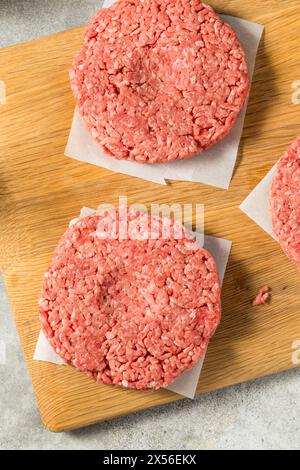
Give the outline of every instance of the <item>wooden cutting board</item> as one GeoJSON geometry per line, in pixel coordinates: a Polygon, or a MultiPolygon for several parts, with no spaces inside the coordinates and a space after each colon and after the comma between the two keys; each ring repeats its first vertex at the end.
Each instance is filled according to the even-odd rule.
{"type": "Polygon", "coordinates": [[[224,283],[222,322],[210,346],[198,389],[202,393],[294,367],[292,360],[292,343],[300,337],[300,274],[292,263],[288,261],[276,243],[238,209],[239,205],[277,160],[300,130],[300,107],[292,104],[292,83],[300,77],[299,52],[300,8],[299,0],[253,0],[249,2],[219,0],[210,2],[218,11],[265,24],[266,30],[259,51],[249,107],[235,174],[229,191],[192,183],[173,182],[164,187],[71,160],[64,155],[74,104],[68,78],[68,70],[73,56],[80,47],[83,29],[79,28],[5,49],[0,51],[0,79],[6,83],[7,103],[0,106],[0,263],[44,424],[52,431],[66,430],[180,399],[178,395],[164,390],[148,393],[120,389],[96,384],[75,369],[32,360],[40,326],[37,311],[37,301],[43,276],[58,240],[72,218],[77,215],[82,206],[96,207],[101,202],[118,203],[118,195],[127,195],[130,203],[204,203],[206,208],[206,232],[210,235],[233,240],[233,248],[224,283]],[[265,283],[273,288],[272,304],[253,309],[250,302],[265,283]]]}

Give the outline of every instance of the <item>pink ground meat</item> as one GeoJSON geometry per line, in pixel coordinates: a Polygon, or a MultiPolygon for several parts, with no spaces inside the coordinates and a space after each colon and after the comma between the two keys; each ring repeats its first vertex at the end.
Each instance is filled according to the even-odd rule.
{"type": "Polygon", "coordinates": [[[252,304],[253,306],[257,306],[264,305],[270,298],[270,291],[271,289],[267,286],[265,286],[261,288],[257,297],[253,300],[252,304]]]}
{"type": "Polygon", "coordinates": [[[298,137],[278,163],[277,169],[272,182],[270,193],[270,202],[272,214],[273,227],[276,235],[279,239],[282,248],[289,258],[296,263],[300,270],[300,137],[298,137]]]}
{"type": "Polygon", "coordinates": [[[249,89],[248,73],[244,52],[235,33],[230,26],[222,21],[211,7],[202,4],[200,0],[120,0],[111,7],[100,11],[92,20],[85,34],[83,47],[73,62],[70,74],[71,84],[80,114],[93,137],[107,154],[118,159],[134,160],[138,162],[155,163],[186,159],[198,155],[222,139],[230,131],[246,101],[249,89]]]}
{"type": "Polygon", "coordinates": [[[162,219],[155,217],[154,221],[158,227],[157,239],[142,238],[146,230],[143,216],[137,212],[128,212],[126,225],[139,234],[141,239],[123,239],[120,235],[119,224],[110,212],[105,211],[100,214],[89,216],[75,222],[62,237],[55,252],[51,265],[45,275],[39,305],[42,328],[50,343],[58,355],[68,363],[86,373],[98,382],[139,389],[157,389],[171,383],[181,374],[195,365],[204,354],[209,341],[219,324],[221,313],[220,284],[214,260],[208,252],[197,245],[185,230],[183,238],[175,240],[173,222],[171,226],[173,231],[168,240],[162,238],[162,219]],[[108,229],[98,228],[103,221],[108,224],[108,229]],[[105,238],[108,233],[114,233],[114,237],[105,238]]]}

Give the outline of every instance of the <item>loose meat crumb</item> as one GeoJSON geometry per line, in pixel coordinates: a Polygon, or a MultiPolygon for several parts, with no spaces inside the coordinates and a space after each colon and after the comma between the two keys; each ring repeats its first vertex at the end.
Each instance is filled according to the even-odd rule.
{"type": "Polygon", "coordinates": [[[171,383],[186,370],[194,366],[204,354],[209,341],[216,329],[221,317],[220,284],[215,264],[211,255],[203,249],[183,230],[183,238],[175,239],[175,224],[170,222],[172,236],[162,239],[163,219],[149,217],[149,226],[145,225],[143,217],[139,212],[114,213],[108,210],[73,222],[58,244],[51,265],[45,275],[39,304],[42,328],[51,345],[61,358],[99,382],[137,389],[157,389],[171,383]],[[125,222],[130,233],[130,227],[136,227],[134,234],[138,231],[139,239],[125,239],[118,229],[125,222]],[[142,237],[152,224],[158,229],[156,238],[142,237]]]}
{"type": "Polygon", "coordinates": [[[290,259],[296,263],[299,270],[300,268],[300,135],[294,142],[279,162],[272,183],[270,193],[270,203],[272,215],[273,227],[283,250],[290,259]]]}
{"type": "Polygon", "coordinates": [[[270,291],[271,289],[267,286],[261,288],[257,297],[253,300],[252,305],[255,306],[264,305],[270,298],[270,291]]]}
{"type": "Polygon", "coordinates": [[[200,0],[120,0],[111,7],[100,11],[92,20],[85,34],[83,47],[73,62],[70,73],[71,83],[79,111],[92,136],[107,154],[115,158],[150,163],[155,163],[186,159],[199,154],[218,142],[230,131],[247,98],[249,87],[248,73],[244,52],[235,33],[230,26],[222,21],[211,7],[202,4],[200,0]]]}

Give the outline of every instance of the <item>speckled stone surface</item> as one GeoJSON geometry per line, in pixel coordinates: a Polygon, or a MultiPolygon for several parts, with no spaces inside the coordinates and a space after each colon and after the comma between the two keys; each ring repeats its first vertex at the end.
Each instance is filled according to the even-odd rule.
{"type": "MultiPolygon", "coordinates": [[[[300,368],[286,373],[233,387],[203,396],[193,401],[188,400],[151,410],[145,411],[77,431],[60,434],[53,434],[44,429],[41,423],[28,374],[3,284],[0,279],[0,449],[181,449],[300,449],[300,368]]],[[[59,0],[0,0],[0,48],[84,23],[101,5],[100,1],[59,0]]]]}

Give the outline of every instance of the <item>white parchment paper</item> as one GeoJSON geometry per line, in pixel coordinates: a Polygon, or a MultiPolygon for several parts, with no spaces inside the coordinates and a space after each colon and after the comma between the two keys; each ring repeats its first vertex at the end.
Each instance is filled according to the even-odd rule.
{"type": "MultiPolygon", "coordinates": [[[[113,159],[103,152],[87,130],[79,113],[75,110],[73,121],[65,153],[66,156],[117,172],[161,184],[166,184],[166,180],[178,180],[202,183],[225,189],[229,188],[237,157],[246,111],[245,106],[229,135],[211,149],[200,155],[189,160],[152,165],[113,159]]],[[[220,16],[234,28],[245,50],[250,78],[252,80],[257,52],[264,26],[226,15],[220,16]]],[[[103,7],[111,6],[115,0],[104,0],[103,7]]]]}
{"type": "Polygon", "coordinates": [[[275,234],[273,229],[271,213],[269,203],[269,192],[271,183],[276,170],[277,162],[274,166],[262,180],[243,202],[240,206],[241,210],[258,225],[277,241],[279,241],[275,234]]]}
{"type": "MultiPolygon", "coordinates": [[[[208,236],[204,236],[204,246],[214,257],[222,284],[231,250],[232,242],[227,240],[208,236]]],[[[186,397],[194,399],[199,379],[204,361],[203,357],[196,366],[190,370],[184,373],[171,384],[167,389],[186,397]]],[[[34,356],[35,360],[50,362],[59,365],[65,365],[65,363],[55,352],[50,345],[42,331],[41,331],[38,339],[34,356]]],[[[80,213],[80,218],[93,214],[95,210],[88,208],[83,208],[80,213]]],[[[203,238],[201,234],[195,234],[197,239],[200,242],[203,238]]]]}

